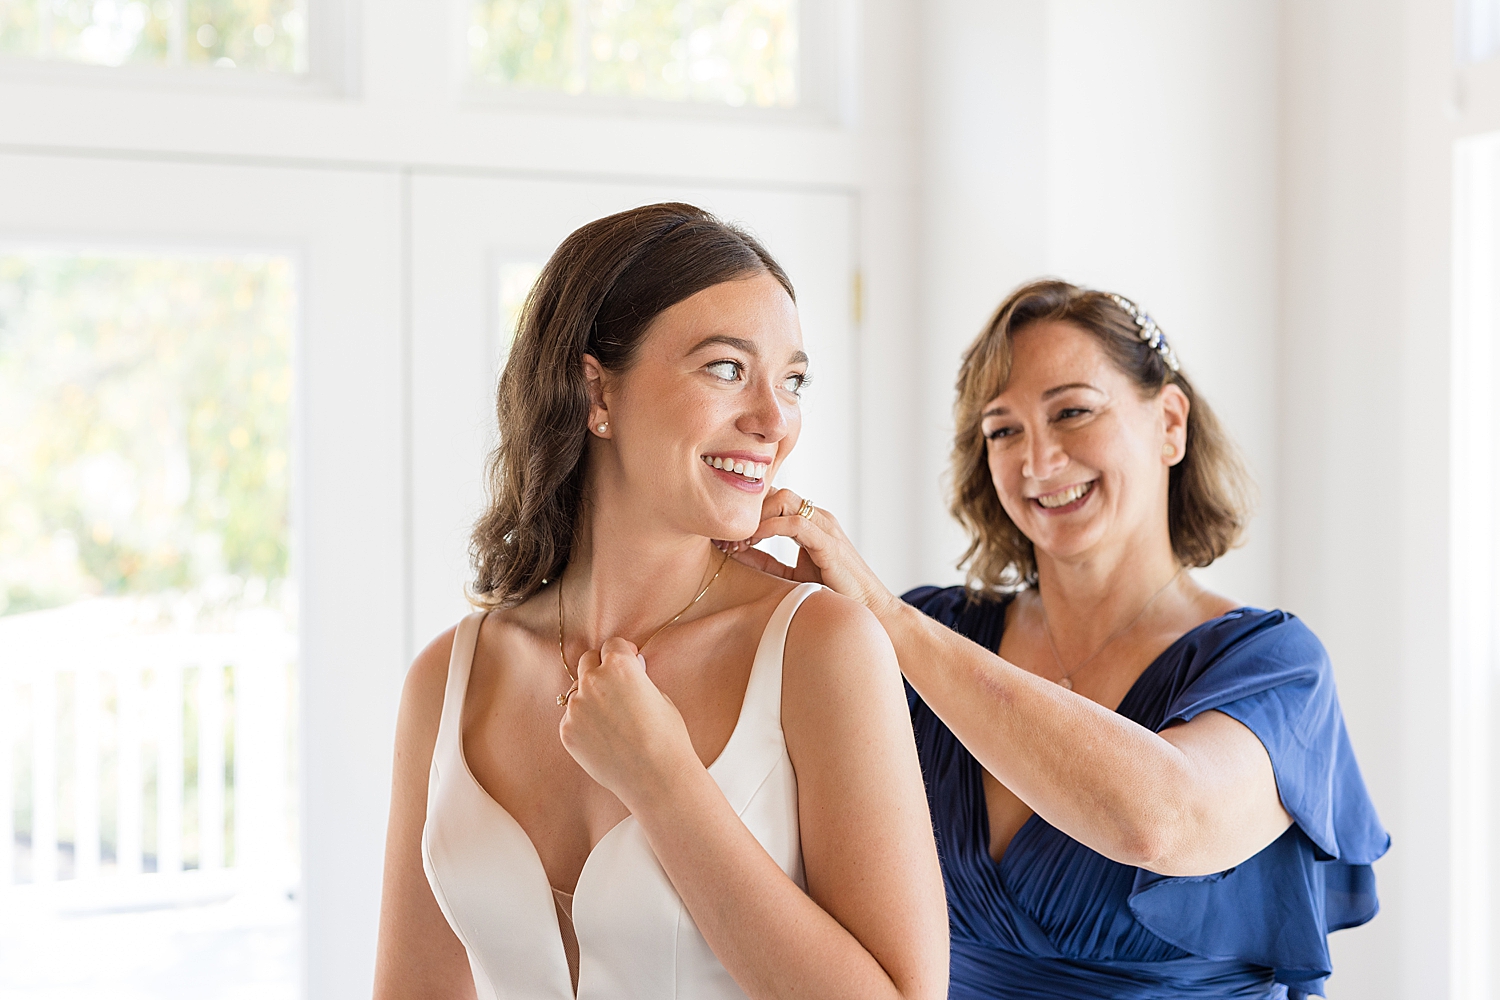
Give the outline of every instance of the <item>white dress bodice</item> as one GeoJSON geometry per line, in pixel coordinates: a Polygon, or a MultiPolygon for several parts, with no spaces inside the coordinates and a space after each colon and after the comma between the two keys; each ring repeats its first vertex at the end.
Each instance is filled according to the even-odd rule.
{"type": "MultiPolygon", "coordinates": [[[[424,868],[438,904],[466,950],[479,1000],[571,1000],[574,996],[551,887],[534,844],[513,817],[480,786],[464,760],[461,730],[462,711],[483,612],[464,618],[455,635],[431,769],[422,846],[424,868]]],[[[578,1000],[742,1000],[745,996],[708,946],[658,862],[634,817],[627,816],[597,843],[586,860],[574,892],[572,915],[579,951],[578,1000]]],[[[804,583],[786,595],[770,618],[757,649],[739,716],[727,744],[708,770],[746,827],[794,882],[805,888],[798,821],[797,782],[781,728],[782,664],[788,626],[799,605],[819,586],[804,583]]]]}

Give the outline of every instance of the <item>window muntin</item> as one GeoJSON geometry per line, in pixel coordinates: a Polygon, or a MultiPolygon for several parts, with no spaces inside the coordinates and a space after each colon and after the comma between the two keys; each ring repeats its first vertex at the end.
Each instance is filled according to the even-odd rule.
{"type": "Polygon", "coordinates": [[[798,0],[472,0],[468,39],[471,74],[478,80],[514,87],[596,95],[760,107],[790,107],[799,104],[798,55],[798,0]]]}
{"type": "Polygon", "coordinates": [[[246,69],[287,74],[304,74],[308,69],[307,0],[0,0],[0,55],[48,59],[109,66],[134,65],[193,66],[246,69]]]}

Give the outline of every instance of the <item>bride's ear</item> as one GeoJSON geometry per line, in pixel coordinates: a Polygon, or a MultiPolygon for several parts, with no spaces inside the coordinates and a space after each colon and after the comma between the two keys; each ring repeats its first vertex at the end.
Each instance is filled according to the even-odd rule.
{"type": "Polygon", "coordinates": [[[588,422],[590,431],[600,437],[605,438],[610,437],[609,416],[605,372],[602,366],[594,356],[585,353],[582,360],[583,369],[590,405],[588,422]]]}

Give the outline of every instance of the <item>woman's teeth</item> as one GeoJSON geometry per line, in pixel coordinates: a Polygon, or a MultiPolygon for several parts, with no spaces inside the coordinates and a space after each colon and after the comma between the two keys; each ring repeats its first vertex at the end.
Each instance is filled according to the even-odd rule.
{"type": "Polygon", "coordinates": [[[1092,481],[1073,486],[1059,492],[1043,496],[1037,498],[1038,503],[1045,508],[1051,509],[1064,506],[1075,501],[1087,493],[1092,486],[1092,481]]]}
{"type": "Polygon", "coordinates": [[[768,464],[740,461],[704,455],[703,461],[716,469],[732,472],[749,480],[756,481],[763,479],[768,468],[768,464]]]}

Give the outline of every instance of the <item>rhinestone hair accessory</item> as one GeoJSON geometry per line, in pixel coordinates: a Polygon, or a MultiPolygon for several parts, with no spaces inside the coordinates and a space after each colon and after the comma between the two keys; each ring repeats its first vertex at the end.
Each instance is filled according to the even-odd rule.
{"type": "Polygon", "coordinates": [[[1179,363],[1163,332],[1151,316],[1141,309],[1133,302],[1117,294],[1110,293],[1109,298],[1131,317],[1138,329],[1139,338],[1151,349],[1157,352],[1171,371],[1175,373],[1179,370],[1179,363]]]}

